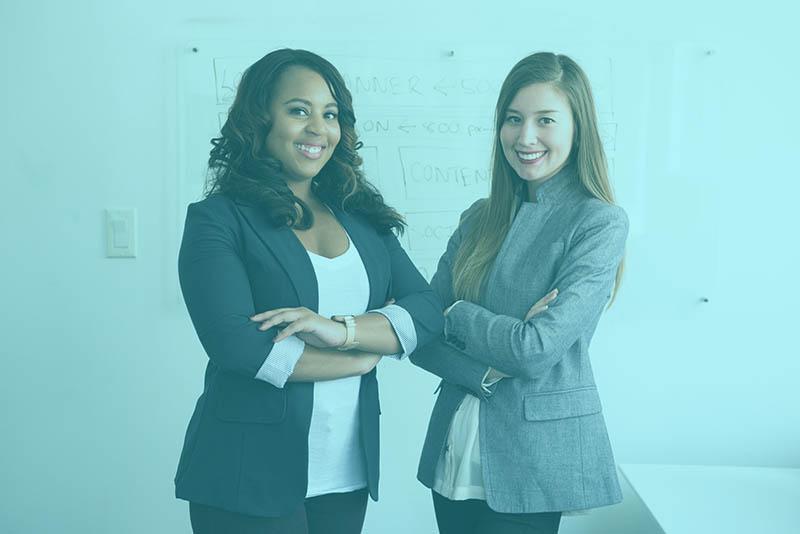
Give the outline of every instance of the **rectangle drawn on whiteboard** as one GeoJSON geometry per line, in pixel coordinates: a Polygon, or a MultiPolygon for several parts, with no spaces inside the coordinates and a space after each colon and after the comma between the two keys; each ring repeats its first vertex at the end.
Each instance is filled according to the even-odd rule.
{"type": "Polygon", "coordinates": [[[380,183],[380,171],[378,159],[378,146],[363,146],[359,151],[359,155],[361,156],[363,161],[362,170],[368,181],[374,185],[378,186],[380,183]]]}
{"type": "Polygon", "coordinates": [[[458,199],[475,199],[486,195],[489,191],[490,173],[488,166],[488,155],[484,154],[477,155],[475,151],[470,151],[441,147],[398,147],[406,200],[427,200],[433,198],[447,199],[454,197],[458,199]]]}
{"type": "Polygon", "coordinates": [[[408,225],[407,233],[409,250],[412,254],[421,252],[441,254],[445,251],[449,238],[457,229],[460,211],[425,211],[423,212],[406,212],[406,218],[408,225]]]}

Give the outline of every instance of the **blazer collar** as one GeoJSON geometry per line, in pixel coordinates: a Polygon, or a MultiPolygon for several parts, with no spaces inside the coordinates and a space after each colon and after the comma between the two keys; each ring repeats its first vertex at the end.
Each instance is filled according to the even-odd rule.
{"type": "Polygon", "coordinates": [[[261,208],[247,203],[236,201],[238,206],[245,219],[252,229],[254,233],[273,254],[288,276],[296,292],[300,305],[308,308],[317,312],[319,308],[318,284],[313,266],[307,252],[292,230],[287,227],[275,227],[261,208]]]}
{"type": "MultiPolygon", "coordinates": [[[[539,186],[536,190],[535,194],[537,203],[557,203],[570,195],[580,184],[574,164],[569,164],[539,186]]],[[[523,182],[519,190],[519,194],[523,202],[527,199],[527,188],[523,182]]]]}
{"type": "MultiPolygon", "coordinates": [[[[318,312],[319,304],[318,283],[313,266],[306,250],[292,230],[287,227],[275,227],[264,213],[263,209],[248,203],[236,201],[237,206],[258,237],[266,247],[270,249],[290,279],[301,305],[318,312]]],[[[376,254],[378,248],[374,242],[375,238],[371,228],[357,218],[337,207],[332,206],[331,210],[347,232],[351,241],[351,245],[355,246],[362,260],[368,277],[370,289],[369,308],[379,307],[384,304],[376,283],[376,273],[379,272],[380,259],[376,254]]]]}

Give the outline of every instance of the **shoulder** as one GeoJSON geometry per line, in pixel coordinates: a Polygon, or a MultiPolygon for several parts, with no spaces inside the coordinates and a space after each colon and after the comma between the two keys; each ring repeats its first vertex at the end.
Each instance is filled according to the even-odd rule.
{"type": "Polygon", "coordinates": [[[237,233],[240,225],[240,211],[235,201],[226,195],[217,192],[197,202],[188,205],[185,226],[187,231],[191,228],[203,229],[205,231],[210,231],[215,228],[219,231],[237,233]]]}
{"type": "Polygon", "coordinates": [[[189,204],[187,212],[192,213],[208,213],[231,214],[236,211],[236,206],[234,200],[222,193],[215,193],[199,201],[189,204]]]}
{"type": "Polygon", "coordinates": [[[621,207],[587,195],[578,203],[576,213],[579,227],[588,228],[602,226],[622,227],[627,232],[629,221],[627,214],[623,208],[621,207]]]}
{"type": "Polygon", "coordinates": [[[460,225],[466,224],[470,224],[482,211],[488,204],[488,198],[481,198],[476,201],[460,215],[460,225]]]}
{"type": "Polygon", "coordinates": [[[596,198],[586,196],[576,208],[572,232],[572,247],[580,244],[593,249],[599,254],[609,254],[624,250],[627,239],[629,223],[627,215],[623,208],[596,198]]]}

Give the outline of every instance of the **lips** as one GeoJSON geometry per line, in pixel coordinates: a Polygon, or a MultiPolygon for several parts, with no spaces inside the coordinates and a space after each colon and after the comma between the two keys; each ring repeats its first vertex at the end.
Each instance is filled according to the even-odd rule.
{"type": "Polygon", "coordinates": [[[543,150],[545,151],[535,151],[531,152],[515,151],[519,162],[525,165],[532,165],[541,162],[548,152],[549,151],[543,150]]]}
{"type": "Polygon", "coordinates": [[[295,149],[299,152],[305,157],[312,160],[316,160],[322,157],[323,152],[326,146],[317,144],[295,143],[294,145],[295,149]]]}

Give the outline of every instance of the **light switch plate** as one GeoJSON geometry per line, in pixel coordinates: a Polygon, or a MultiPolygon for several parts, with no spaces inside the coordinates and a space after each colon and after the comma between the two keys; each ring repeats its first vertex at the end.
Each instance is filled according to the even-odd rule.
{"type": "Polygon", "coordinates": [[[105,211],[106,233],[106,257],[113,258],[129,258],[136,257],[136,211],[133,207],[128,209],[108,209],[105,211]]]}

